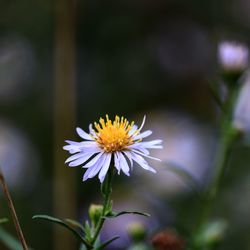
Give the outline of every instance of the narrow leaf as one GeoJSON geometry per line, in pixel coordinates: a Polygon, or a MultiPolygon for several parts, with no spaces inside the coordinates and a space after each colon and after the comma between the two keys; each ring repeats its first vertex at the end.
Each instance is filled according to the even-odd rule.
{"type": "Polygon", "coordinates": [[[46,215],[36,215],[31,218],[33,219],[39,219],[48,221],[52,222],[56,224],[58,224],[64,227],[70,231],[83,243],[88,246],[90,246],[90,244],[86,241],[85,240],[75,229],[70,226],[67,222],[57,218],[46,215]]]}
{"type": "Polygon", "coordinates": [[[110,239],[105,242],[100,246],[95,249],[97,250],[102,250],[103,249],[111,243],[121,237],[117,236],[114,236],[114,237],[110,239]]]}
{"type": "Polygon", "coordinates": [[[65,222],[69,225],[73,227],[81,229],[83,232],[84,230],[84,228],[81,223],[78,222],[74,220],[70,219],[65,219],[65,222]]]}
{"type": "Polygon", "coordinates": [[[148,217],[150,217],[150,214],[136,211],[128,211],[114,212],[114,211],[110,213],[105,216],[104,218],[115,218],[120,216],[123,215],[129,214],[140,215],[148,217]]]}

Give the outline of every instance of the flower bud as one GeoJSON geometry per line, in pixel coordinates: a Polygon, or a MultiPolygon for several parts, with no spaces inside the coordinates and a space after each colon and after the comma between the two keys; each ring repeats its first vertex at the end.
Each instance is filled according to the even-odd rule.
{"type": "Polygon", "coordinates": [[[133,222],[129,224],[127,229],[128,233],[133,240],[133,241],[137,242],[135,241],[141,241],[145,238],[146,234],[146,230],[143,224],[139,222],[133,222]]]}
{"type": "Polygon", "coordinates": [[[247,68],[249,60],[249,51],[246,45],[236,42],[228,41],[224,41],[219,44],[218,49],[218,57],[219,63],[222,69],[225,73],[231,73],[235,74],[239,73],[240,74],[247,68]]]}
{"type": "Polygon", "coordinates": [[[97,224],[99,220],[102,215],[103,206],[102,205],[92,204],[91,203],[89,210],[89,215],[90,219],[93,224],[93,225],[97,225],[97,224]]]}

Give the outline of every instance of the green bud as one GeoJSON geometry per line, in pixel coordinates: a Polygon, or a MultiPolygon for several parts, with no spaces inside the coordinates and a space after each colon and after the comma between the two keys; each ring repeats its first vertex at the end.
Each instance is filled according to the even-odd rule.
{"type": "Polygon", "coordinates": [[[89,216],[91,221],[94,226],[96,226],[99,220],[102,215],[103,207],[102,205],[92,204],[91,204],[89,208],[89,216]]]}
{"type": "Polygon", "coordinates": [[[146,234],[146,230],[144,225],[142,223],[138,222],[133,222],[128,225],[127,230],[129,235],[132,239],[132,240],[136,242],[141,241],[145,238],[146,234]]]}

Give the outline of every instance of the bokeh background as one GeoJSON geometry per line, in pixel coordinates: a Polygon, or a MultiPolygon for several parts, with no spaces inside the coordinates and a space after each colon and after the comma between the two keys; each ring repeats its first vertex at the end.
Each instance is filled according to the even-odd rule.
{"type": "MultiPolygon", "coordinates": [[[[163,139],[164,149],[153,154],[163,159],[163,164],[154,165],[158,172],[155,176],[136,167],[131,177],[119,176],[114,184],[113,196],[115,209],[138,209],[152,214],[148,220],[135,216],[125,216],[107,223],[102,237],[120,234],[122,238],[113,244],[113,249],[125,249],[130,244],[125,228],[130,221],[142,220],[148,231],[148,240],[157,231],[170,227],[179,230],[194,226],[199,208],[196,195],[182,177],[168,170],[165,161],[171,161],[186,168],[203,187],[207,185],[213,172],[212,168],[218,139],[218,110],[209,92],[208,83],[217,79],[217,44],[222,39],[240,40],[249,45],[250,25],[249,13],[250,4],[248,0],[207,1],[135,0],[131,1],[57,0],[0,1],[0,164],[8,182],[23,229],[29,245],[38,250],[51,249],[78,249],[73,237],[47,223],[32,220],[33,214],[48,214],[63,218],[71,217],[82,221],[86,218],[89,204],[101,202],[98,179],[82,183],[83,168],[69,168],[63,163],[68,156],[62,149],[65,139],[77,139],[75,125],[87,129],[89,123],[98,120],[100,116],[118,114],[140,123],[144,114],[148,115],[146,126],[154,131],[153,137],[163,139]]],[[[231,223],[225,239],[219,249],[250,249],[250,193],[249,146],[237,145],[233,152],[223,187],[218,197],[214,217],[223,217],[231,223]]],[[[10,217],[4,198],[0,191],[0,217],[10,217]]],[[[12,223],[3,226],[15,236],[12,223]]],[[[6,248],[0,242],[0,249],[6,248]]]]}

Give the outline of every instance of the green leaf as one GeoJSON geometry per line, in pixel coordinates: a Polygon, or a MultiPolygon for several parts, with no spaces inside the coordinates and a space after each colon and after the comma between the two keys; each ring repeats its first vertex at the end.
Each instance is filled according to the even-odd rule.
{"type": "Polygon", "coordinates": [[[0,218],[0,224],[7,223],[8,221],[8,219],[6,218],[0,218]]]}
{"type": "Polygon", "coordinates": [[[150,214],[136,211],[128,211],[114,212],[114,211],[110,213],[105,216],[104,218],[115,218],[119,216],[129,214],[140,215],[148,217],[150,217],[150,214]]]}
{"type": "Polygon", "coordinates": [[[65,219],[65,221],[69,226],[81,229],[83,232],[84,230],[84,228],[82,224],[74,220],[70,219],[66,218],[68,219],[65,219]]]}
{"type": "Polygon", "coordinates": [[[118,236],[114,236],[114,237],[109,240],[108,240],[101,245],[94,250],[102,250],[103,249],[108,245],[119,238],[121,237],[118,236]]]}
{"type": "Polygon", "coordinates": [[[84,244],[88,246],[90,246],[90,245],[76,230],[64,220],[59,219],[51,216],[45,215],[36,215],[31,218],[33,219],[37,219],[44,220],[60,225],[64,227],[74,234],[76,237],[77,238],[84,244]]]}
{"type": "MultiPolygon", "coordinates": [[[[5,246],[11,250],[23,250],[23,247],[22,246],[16,238],[14,237],[1,227],[0,228],[0,240],[5,246]]],[[[30,247],[29,250],[32,250],[30,247]]]]}

